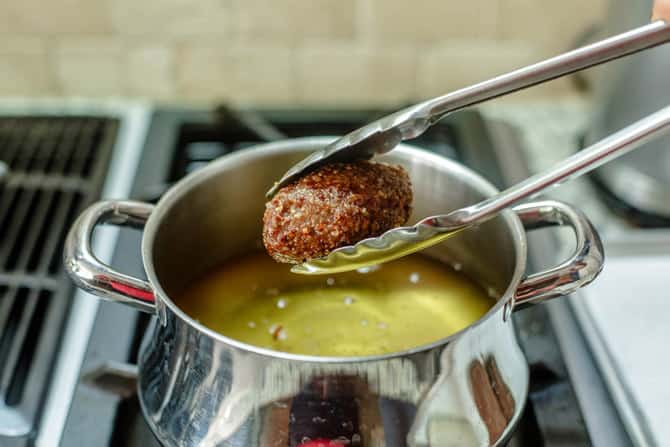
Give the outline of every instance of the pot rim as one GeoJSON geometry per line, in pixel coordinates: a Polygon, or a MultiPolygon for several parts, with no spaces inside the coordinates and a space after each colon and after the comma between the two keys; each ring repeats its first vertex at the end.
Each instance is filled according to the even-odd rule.
{"type": "MultiPolygon", "coordinates": [[[[527,259],[527,244],[525,231],[519,218],[510,208],[499,213],[506,221],[515,241],[516,259],[513,275],[500,299],[481,317],[463,329],[430,343],[391,353],[366,356],[340,357],[318,356],[288,353],[259,347],[230,338],[211,329],[190,317],[175,304],[160,284],[153,264],[152,249],[157,231],[165,214],[186,192],[216,175],[224,168],[229,169],[275,152],[304,152],[306,147],[320,147],[333,141],[336,137],[304,137],[259,144],[221,157],[199,170],[189,174],[174,185],[161,197],[146,223],[141,243],[142,262],[148,279],[155,293],[159,318],[161,320],[161,307],[164,305],[183,322],[219,342],[253,354],[293,361],[319,363],[353,363],[379,361],[409,356],[444,346],[499,313],[503,313],[503,308],[513,301],[516,289],[521,280],[525,270],[527,259]]],[[[448,165],[449,169],[467,178],[471,185],[485,194],[492,195],[499,191],[494,185],[474,171],[455,161],[408,144],[400,144],[392,150],[413,157],[420,157],[431,163],[448,165]]]]}

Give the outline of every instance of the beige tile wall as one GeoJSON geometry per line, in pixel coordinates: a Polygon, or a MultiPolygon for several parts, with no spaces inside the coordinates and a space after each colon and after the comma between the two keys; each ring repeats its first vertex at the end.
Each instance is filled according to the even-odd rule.
{"type": "MultiPolygon", "coordinates": [[[[478,2],[456,0],[98,0],[0,0],[0,95],[40,96],[53,95],[145,97],[159,100],[212,101],[228,100],[248,104],[286,106],[323,105],[388,105],[439,94],[551,55],[568,48],[583,31],[602,18],[608,0],[486,0],[478,2]]],[[[532,95],[558,95],[570,91],[572,85],[565,80],[533,91],[532,95]]]]}

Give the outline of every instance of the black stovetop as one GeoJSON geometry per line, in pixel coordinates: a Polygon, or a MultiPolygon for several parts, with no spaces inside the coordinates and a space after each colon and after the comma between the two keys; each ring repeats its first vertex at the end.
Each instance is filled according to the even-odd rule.
{"type": "MultiPolygon", "coordinates": [[[[257,143],[285,137],[340,135],[382,115],[385,111],[331,111],[307,110],[244,112],[222,107],[216,110],[172,109],[157,110],[153,117],[139,170],[133,185],[133,198],[150,201],[157,200],[170,184],[217,157],[257,143]]],[[[530,367],[530,391],[524,415],[510,444],[514,446],[591,445],[590,438],[553,329],[544,306],[534,306],[515,314],[517,333],[530,367]]],[[[145,446],[158,445],[143,420],[135,396],[123,397],[100,390],[80,382],[67,422],[62,445],[84,445],[145,446]]],[[[501,149],[495,145],[487,124],[477,112],[467,111],[450,116],[411,143],[457,160],[479,172],[500,188],[507,183],[501,164],[501,149]]],[[[107,361],[135,363],[142,336],[149,323],[149,317],[118,305],[103,303],[98,314],[83,369],[84,374],[107,361]]],[[[142,271],[139,253],[139,233],[125,229],[121,234],[112,264],[122,271],[137,275],[142,271]]]]}

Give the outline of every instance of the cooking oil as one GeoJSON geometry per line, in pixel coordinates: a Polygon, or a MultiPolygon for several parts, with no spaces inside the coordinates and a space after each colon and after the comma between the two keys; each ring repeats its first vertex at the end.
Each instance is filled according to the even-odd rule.
{"type": "Polygon", "coordinates": [[[439,340],[466,327],[481,317],[495,302],[480,286],[463,274],[442,263],[419,254],[413,254],[391,262],[350,272],[324,276],[308,276],[292,274],[287,265],[277,263],[266,254],[261,252],[230,260],[193,283],[175,302],[187,313],[206,326],[228,337],[259,347],[303,355],[342,357],[375,355],[401,351],[439,340]]]}

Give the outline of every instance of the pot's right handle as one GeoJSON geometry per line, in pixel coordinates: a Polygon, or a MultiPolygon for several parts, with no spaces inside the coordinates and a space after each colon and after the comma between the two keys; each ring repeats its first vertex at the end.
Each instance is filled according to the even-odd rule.
{"type": "Polygon", "coordinates": [[[77,286],[104,299],[121,302],[143,311],[151,313],[155,313],[154,292],[148,282],[116,271],[98,259],[92,252],[91,239],[95,226],[104,223],[138,228],[142,228],[153,210],[153,205],[141,202],[116,200],[96,202],[85,210],[77,219],[68,233],[64,248],[64,261],[66,269],[77,286]]]}
{"type": "Polygon", "coordinates": [[[519,205],[513,208],[527,230],[531,230],[546,227],[568,225],[573,229],[576,239],[576,248],[574,254],[566,261],[548,270],[532,274],[523,279],[516,291],[514,302],[514,311],[528,305],[556,297],[570,294],[595,279],[602,269],[604,258],[602,243],[598,234],[584,213],[562,202],[550,200],[519,205]]]}

